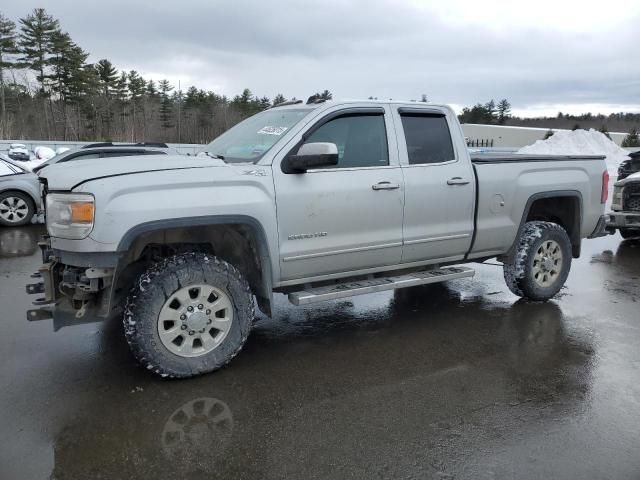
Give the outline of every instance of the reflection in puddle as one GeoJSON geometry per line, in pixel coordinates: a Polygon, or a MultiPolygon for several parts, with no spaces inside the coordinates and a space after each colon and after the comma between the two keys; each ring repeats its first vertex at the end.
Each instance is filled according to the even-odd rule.
{"type": "Polygon", "coordinates": [[[223,453],[231,438],[234,424],[232,412],[226,403],[218,399],[210,398],[198,398],[185,403],[173,412],[165,423],[161,437],[162,447],[166,456],[170,458],[179,457],[185,459],[204,457],[214,457],[223,453]]]}
{"type": "Polygon", "coordinates": [[[8,258],[25,256],[29,256],[35,253],[38,248],[37,242],[42,234],[42,229],[38,227],[22,227],[6,228],[0,227],[0,258],[8,258]]]}

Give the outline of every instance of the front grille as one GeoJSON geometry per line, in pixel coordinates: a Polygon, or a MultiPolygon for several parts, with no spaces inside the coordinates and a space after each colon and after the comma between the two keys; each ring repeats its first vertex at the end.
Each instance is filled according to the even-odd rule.
{"type": "Polygon", "coordinates": [[[640,211],[640,183],[632,183],[632,184],[625,186],[623,192],[623,211],[640,211]]]}

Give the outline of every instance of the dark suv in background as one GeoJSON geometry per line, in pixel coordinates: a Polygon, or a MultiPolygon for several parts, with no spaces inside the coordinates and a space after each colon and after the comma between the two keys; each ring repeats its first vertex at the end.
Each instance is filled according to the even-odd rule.
{"type": "Polygon", "coordinates": [[[177,150],[168,146],[164,143],[146,143],[124,144],[114,144],[110,142],[104,142],[102,143],[92,143],[79,148],[66,151],[57,155],[49,160],[34,168],[33,172],[37,173],[48,166],[57,163],[90,159],[127,156],[179,154],[177,150]]]}
{"type": "Polygon", "coordinates": [[[618,172],[618,180],[622,180],[632,174],[640,171],[640,151],[629,154],[630,159],[624,161],[619,165],[618,172]]]}

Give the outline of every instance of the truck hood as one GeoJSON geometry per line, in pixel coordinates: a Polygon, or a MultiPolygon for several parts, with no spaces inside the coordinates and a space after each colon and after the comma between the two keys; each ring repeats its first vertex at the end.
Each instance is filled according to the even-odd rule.
{"type": "Polygon", "coordinates": [[[129,156],[82,160],[57,163],[46,167],[39,172],[40,178],[46,179],[48,190],[71,190],[77,186],[88,181],[103,178],[126,175],[142,174],[146,172],[187,169],[194,169],[225,166],[226,164],[221,160],[201,156],[193,157],[178,155],[147,155],[143,156],[129,156]]]}

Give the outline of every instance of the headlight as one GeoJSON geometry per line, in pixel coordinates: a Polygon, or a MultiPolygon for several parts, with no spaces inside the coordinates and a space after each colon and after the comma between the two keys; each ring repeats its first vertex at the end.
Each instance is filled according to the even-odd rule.
{"type": "Polygon", "coordinates": [[[94,224],[95,207],[93,195],[87,194],[61,194],[51,193],[46,196],[46,219],[48,232],[53,237],[72,239],[82,239],[88,236],[92,229],[94,224]]]}

